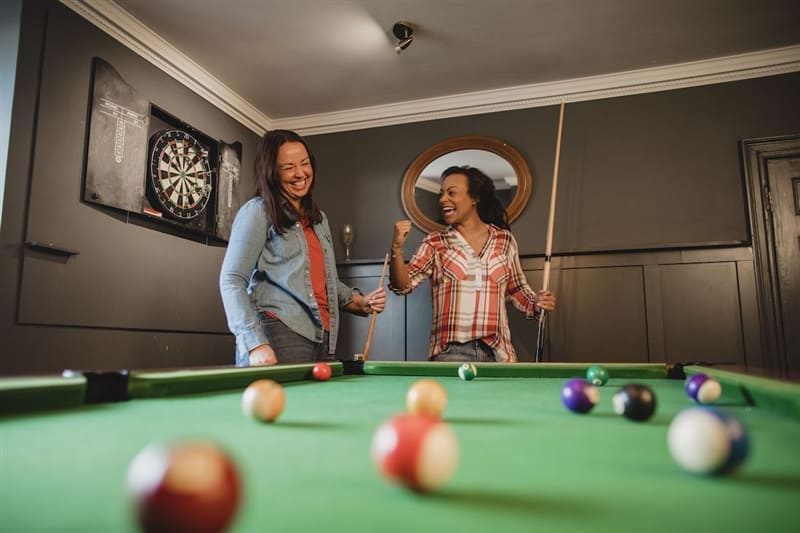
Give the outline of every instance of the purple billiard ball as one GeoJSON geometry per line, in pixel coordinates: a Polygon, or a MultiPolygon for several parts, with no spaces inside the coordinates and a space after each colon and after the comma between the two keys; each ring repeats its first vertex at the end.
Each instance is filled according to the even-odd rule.
{"type": "Polygon", "coordinates": [[[561,396],[563,404],[570,410],[574,412],[583,414],[588,412],[599,402],[599,394],[597,388],[586,380],[575,378],[567,381],[563,386],[561,390],[561,396]]]}
{"type": "Polygon", "coordinates": [[[717,401],[721,395],[721,384],[713,378],[705,374],[700,373],[690,376],[685,383],[685,392],[691,399],[698,403],[711,403],[717,401]]]}

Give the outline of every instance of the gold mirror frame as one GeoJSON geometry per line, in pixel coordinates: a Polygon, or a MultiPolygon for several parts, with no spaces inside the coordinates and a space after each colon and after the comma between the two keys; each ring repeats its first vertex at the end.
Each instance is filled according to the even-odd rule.
{"type": "MultiPolygon", "coordinates": [[[[452,152],[463,150],[484,150],[495,154],[506,160],[512,167],[518,179],[517,189],[511,202],[506,209],[510,223],[514,221],[522,212],[527,205],[532,191],[533,181],[529,167],[519,152],[509,144],[495,138],[486,136],[461,136],[442,141],[425,150],[411,163],[403,177],[401,195],[402,204],[408,218],[418,227],[424,231],[429,232],[441,230],[445,227],[431,219],[417,206],[415,195],[415,188],[417,180],[424,169],[438,158],[452,152]]],[[[463,164],[470,164],[466,160],[463,164]]]]}

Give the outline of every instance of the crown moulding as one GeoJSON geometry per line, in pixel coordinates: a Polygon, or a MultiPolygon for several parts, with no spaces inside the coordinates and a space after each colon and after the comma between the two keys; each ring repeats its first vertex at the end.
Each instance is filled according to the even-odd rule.
{"type": "Polygon", "coordinates": [[[563,100],[568,103],[671,90],[782,74],[800,71],[800,46],[792,46],[736,55],[617,73],[423,99],[316,114],[281,118],[270,118],[112,1],[104,0],[60,0],[63,4],[257,134],[276,128],[292,129],[303,135],[331,133],[479,114],[555,105],[563,100]]]}

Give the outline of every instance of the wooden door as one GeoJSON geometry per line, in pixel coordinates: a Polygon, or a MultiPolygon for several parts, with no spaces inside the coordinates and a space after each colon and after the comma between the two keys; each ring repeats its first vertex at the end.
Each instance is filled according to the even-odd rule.
{"type": "Polygon", "coordinates": [[[767,164],[767,174],[772,231],[775,247],[775,267],[779,292],[779,307],[781,312],[783,337],[786,357],[786,367],[790,377],[800,377],[800,155],[796,156],[769,160],[767,164]]]}
{"type": "Polygon", "coordinates": [[[746,140],[742,142],[742,149],[753,247],[759,318],[764,364],[767,373],[800,380],[800,134],[781,137],[746,140]]]}

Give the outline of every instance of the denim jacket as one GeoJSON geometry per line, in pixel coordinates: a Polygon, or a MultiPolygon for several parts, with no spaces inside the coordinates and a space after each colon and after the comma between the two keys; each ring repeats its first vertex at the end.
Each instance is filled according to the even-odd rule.
{"type": "MultiPolygon", "coordinates": [[[[257,346],[270,343],[261,325],[262,312],[267,311],[279,316],[282,322],[297,334],[315,342],[323,341],[323,330],[319,308],[313,294],[308,247],[301,224],[297,222],[282,235],[278,233],[269,221],[261,197],[255,197],[241,207],[234,220],[226,254],[221,268],[219,284],[229,328],[236,338],[236,352],[244,355],[257,346]]],[[[352,301],[356,291],[338,280],[331,233],[326,217],[323,212],[321,222],[313,226],[323,249],[330,317],[329,353],[334,353],[340,316],[339,309],[352,301]]]]}

